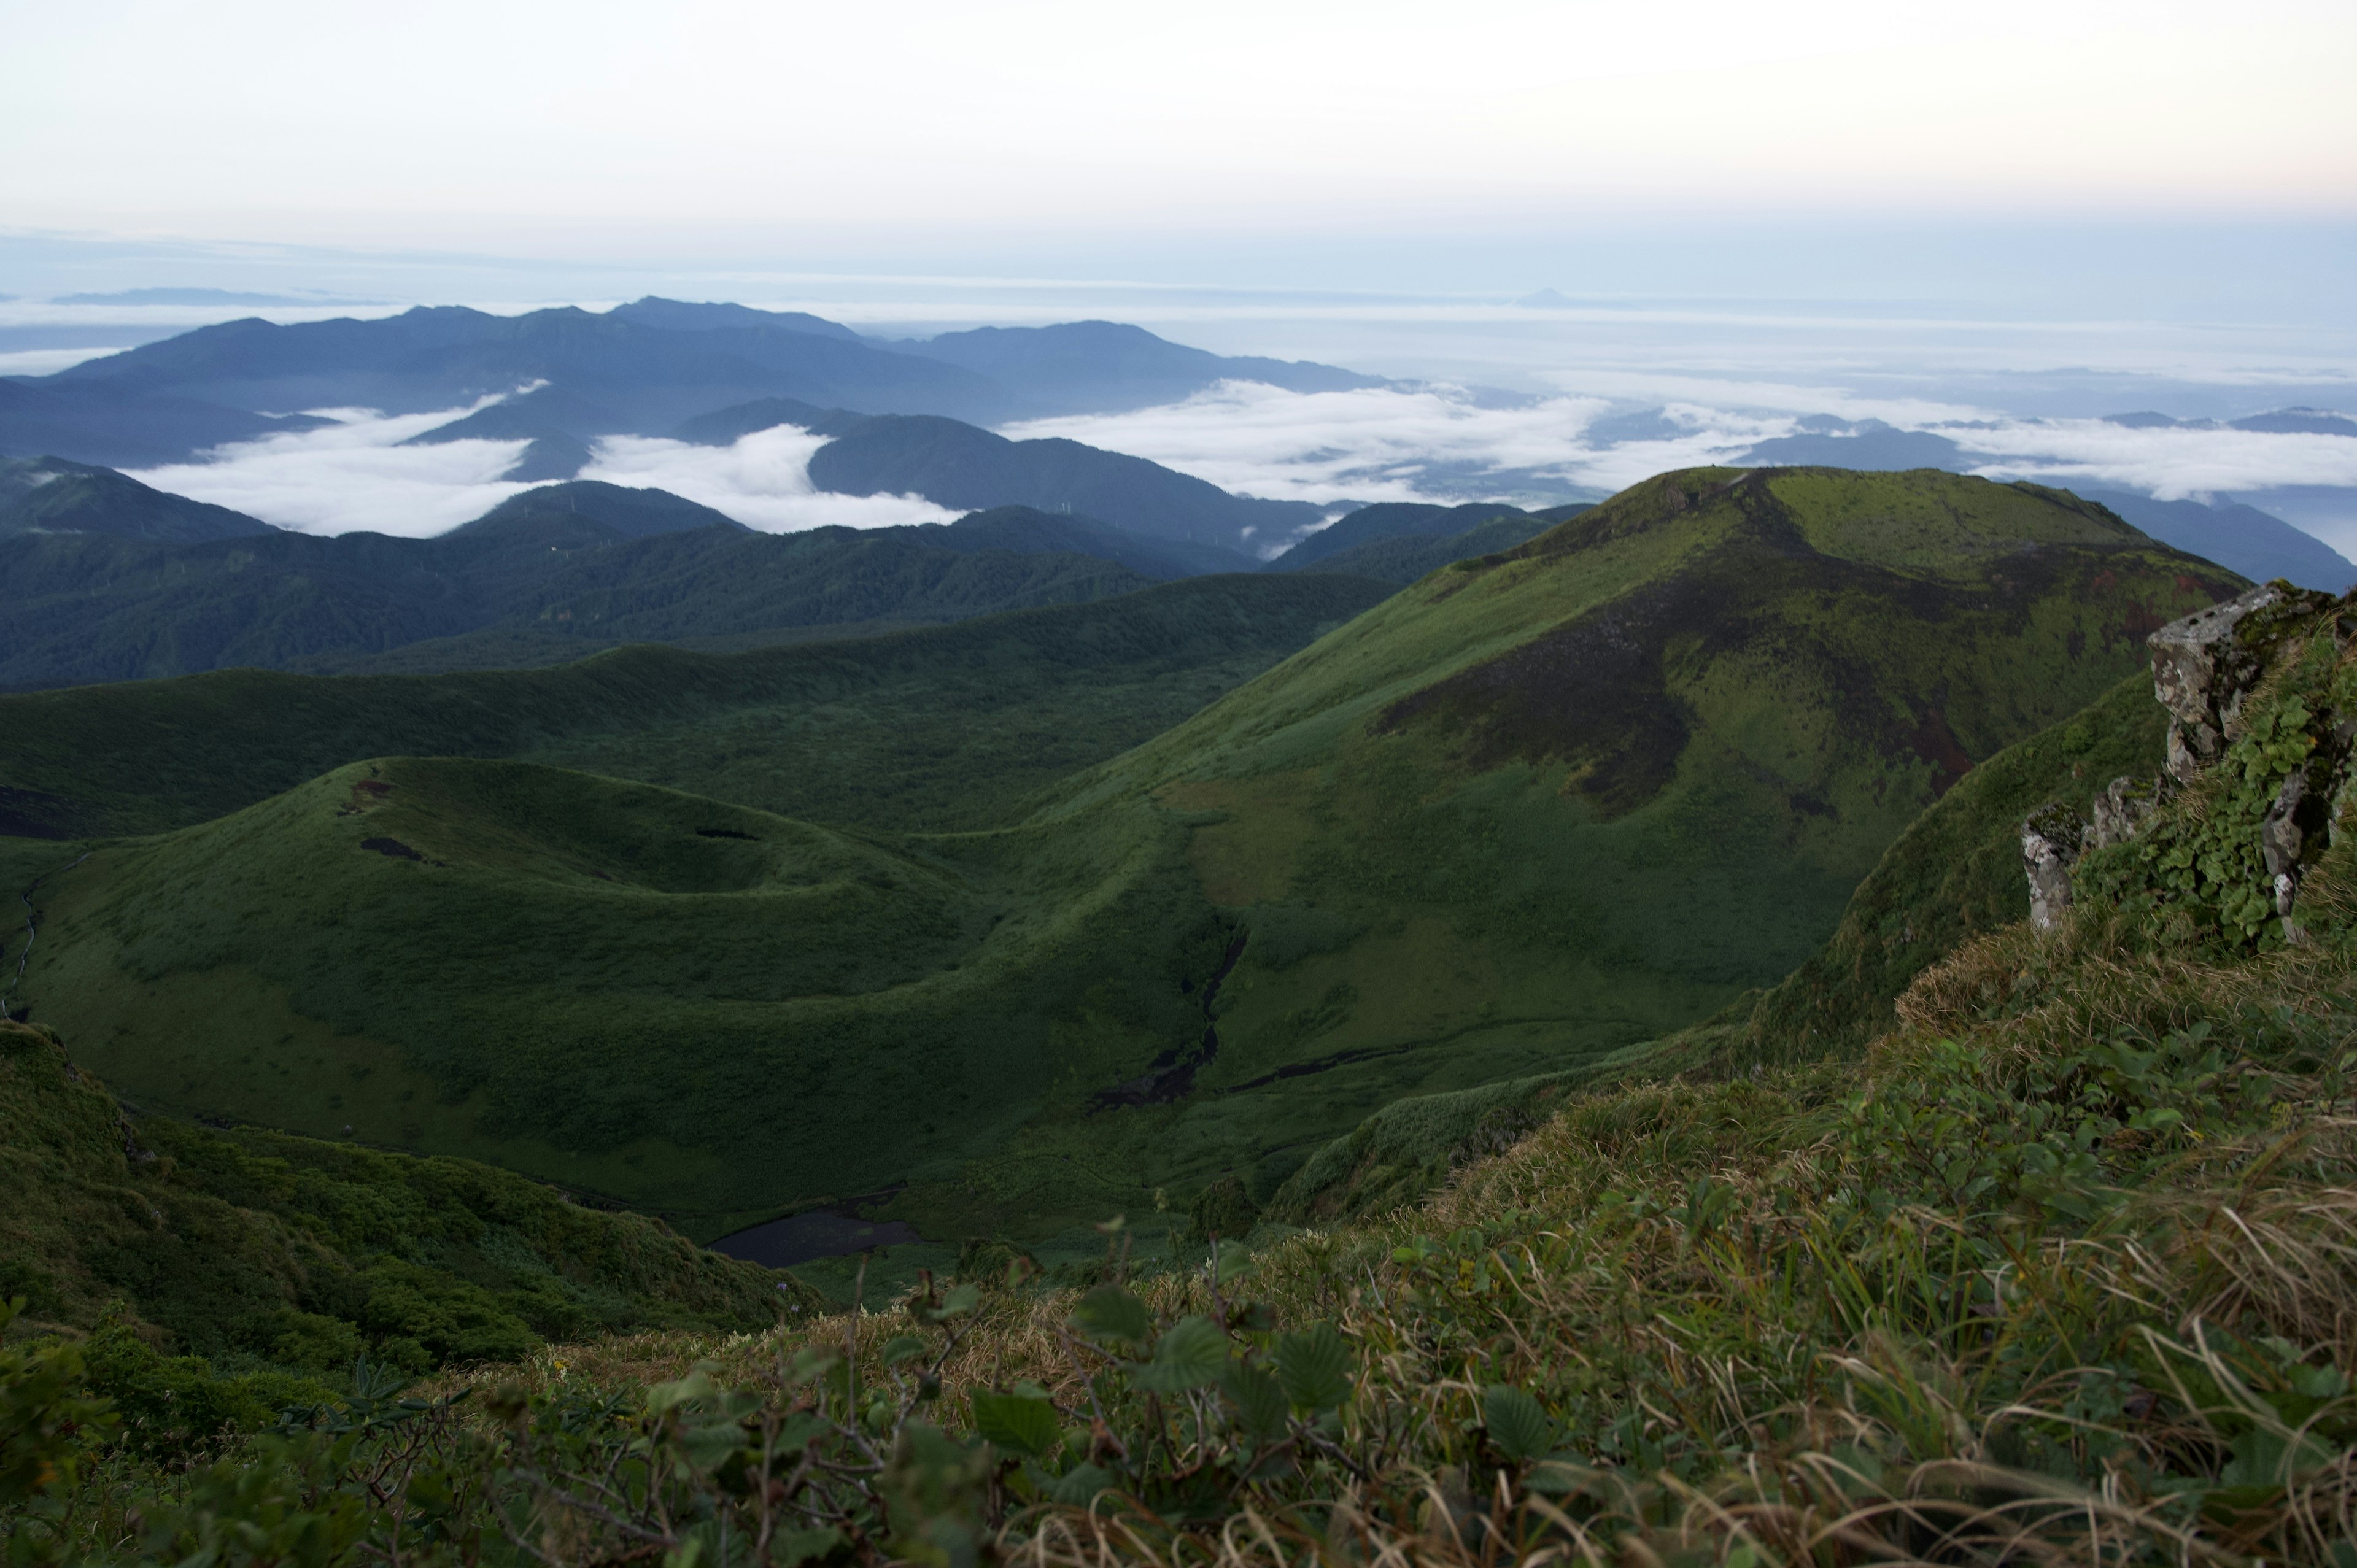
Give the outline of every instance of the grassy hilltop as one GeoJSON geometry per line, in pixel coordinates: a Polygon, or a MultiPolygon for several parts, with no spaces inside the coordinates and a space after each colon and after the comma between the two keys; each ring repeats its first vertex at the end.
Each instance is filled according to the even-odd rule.
{"type": "MultiPolygon", "coordinates": [[[[484,1157],[672,1213],[693,1232],[908,1183],[880,1208],[944,1238],[1003,1229],[1034,1239],[1230,1176],[1264,1198],[1324,1143],[1388,1101],[1571,1066],[1679,1029],[1792,970],[1834,930],[1851,891],[1913,818],[1982,760],[2095,699],[2141,663],[2143,633],[2230,590],[2233,580],[2061,493],[1938,474],[1699,470],[1653,480],[1512,551],[1437,571],[1134,751],[1045,786],[1025,814],[953,816],[949,801],[1006,750],[949,701],[924,711],[946,756],[930,800],[869,801],[830,763],[824,682],[751,715],[714,698],[723,666],[629,651],[562,671],[405,682],[190,683],[14,699],[16,809],[116,827],[196,824],[108,847],[51,881],[23,996],[141,1104],[484,1157]]],[[[1157,595],[1259,595],[1221,579],[1053,615],[1119,617],[1157,595]]],[[[889,682],[863,675],[875,757],[890,757],[889,682]]],[[[62,858],[47,844],[10,853],[26,878],[62,858]]],[[[759,656],[873,660],[837,648],[759,656]]],[[[1006,636],[974,625],[928,638],[1006,636]]]]}

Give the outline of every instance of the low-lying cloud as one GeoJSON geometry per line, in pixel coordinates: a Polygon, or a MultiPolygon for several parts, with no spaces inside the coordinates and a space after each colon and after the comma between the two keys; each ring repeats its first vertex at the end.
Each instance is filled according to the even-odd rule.
{"type": "Polygon", "coordinates": [[[1776,398],[1734,405],[1670,401],[1650,417],[1634,419],[1597,395],[1564,395],[1504,405],[1445,388],[1303,394],[1229,382],[1181,403],[1117,414],[1056,418],[1007,428],[1008,435],[1055,435],[1141,455],[1243,494],[1321,502],[1463,499],[1483,489],[1482,475],[1494,476],[1494,495],[1527,494],[1551,484],[1589,494],[1609,493],[1668,468],[1740,461],[1757,443],[1804,429],[1803,412],[1828,413],[1941,435],[1958,445],[1954,467],[1996,478],[2144,490],[2164,499],[2210,499],[2285,487],[2351,488],[2352,534],[2357,534],[2357,437],[2188,427],[2134,429],[2096,419],[2028,420],[1981,409],[1905,399],[1882,402],[1778,386],[1776,398]]]}
{"type": "MultiPolygon", "coordinates": [[[[1767,404],[1673,400],[1645,411],[1587,393],[1502,400],[1441,387],[1297,393],[1254,383],[1226,383],[1178,403],[1116,414],[1065,417],[1007,427],[1011,437],[1060,436],[1149,458],[1243,495],[1321,503],[1601,496],[1669,468],[1741,461],[1755,444],[1817,425],[1798,413],[1801,388],[1767,404]]],[[[145,481],[307,532],[335,533],[364,529],[415,537],[446,532],[529,487],[503,478],[525,450],[522,441],[470,440],[410,447],[400,444],[468,411],[390,416],[365,410],[332,411],[335,425],[222,447],[208,460],[142,472],[145,481]]],[[[2023,419],[1976,408],[1896,400],[1881,404],[1828,392],[1819,410],[1943,436],[1959,446],[1953,467],[1997,478],[2147,491],[2165,499],[2231,497],[2291,487],[2352,496],[2346,527],[2309,520],[2305,524],[2340,548],[2357,543],[2357,437],[2181,426],[2135,429],[2095,419],[2023,419]]],[[[814,490],[808,464],[824,438],[782,425],[718,448],[631,435],[602,439],[582,478],[673,491],[769,532],[832,525],[867,527],[942,521],[955,511],[913,494],[856,498],[814,490]]]]}
{"type": "Polygon", "coordinates": [[[135,477],[160,489],[237,510],[281,527],[321,535],[366,531],[407,537],[435,535],[472,519],[529,487],[501,478],[526,448],[522,441],[466,440],[407,447],[401,443],[472,411],[458,409],[390,417],[370,410],[314,410],[339,422],[320,429],[278,435],[218,448],[210,461],[173,465],[137,472],[135,477]]]}
{"type": "MultiPolygon", "coordinates": [[[[525,441],[473,439],[405,446],[403,443],[473,411],[458,408],[396,417],[358,409],[310,411],[337,421],[333,425],[223,446],[204,460],[139,471],[135,477],[160,489],[235,509],[280,527],[320,535],[368,531],[405,537],[433,536],[467,522],[532,486],[502,478],[525,453],[525,441]]],[[[580,478],[673,491],[765,532],[789,532],[827,525],[866,527],[944,521],[955,512],[916,496],[851,497],[815,491],[808,478],[808,461],[823,438],[783,426],[753,434],[726,447],[698,446],[663,439],[620,436],[602,439],[580,478]]]]}
{"type": "Polygon", "coordinates": [[[625,436],[608,437],[597,443],[596,461],[578,477],[625,485],[662,489],[716,509],[754,528],[774,532],[796,532],[820,526],[873,527],[944,521],[958,512],[913,495],[848,496],[814,490],[808,477],[809,459],[827,439],[791,426],[779,426],[748,435],[727,447],[695,446],[665,439],[625,436]]]}

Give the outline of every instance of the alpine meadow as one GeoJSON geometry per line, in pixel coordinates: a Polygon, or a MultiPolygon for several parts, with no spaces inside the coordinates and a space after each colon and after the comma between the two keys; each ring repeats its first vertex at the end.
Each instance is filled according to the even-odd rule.
{"type": "Polygon", "coordinates": [[[2357,337],[2345,317],[2357,25],[2330,6],[1736,7],[1256,7],[549,5],[36,7],[0,2],[17,66],[0,104],[0,1568],[2357,1568],[2357,337]]]}

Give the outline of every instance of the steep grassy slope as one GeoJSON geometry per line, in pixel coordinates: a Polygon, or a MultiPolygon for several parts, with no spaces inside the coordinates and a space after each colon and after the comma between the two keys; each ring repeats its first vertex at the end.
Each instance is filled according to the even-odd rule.
{"type": "MultiPolygon", "coordinates": [[[[1390,1100],[1566,1068],[1679,1029],[1805,961],[1888,843],[1974,764],[2101,694],[2141,661],[2141,633],[2233,585],[2067,496],[1946,476],[1697,472],[1652,481],[1507,554],[1428,577],[1146,746],[1055,788],[1028,821],[990,832],[883,841],[544,768],[389,759],[345,770],[167,840],[108,848],[53,882],[24,993],[137,1094],[306,1129],[367,1112],[373,1137],[485,1155],[667,1209],[706,1234],[739,1219],[909,1183],[884,1209],[939,1236],[1009,1227],[1037,1237],[1232,1172],[1265,1194],[1324,1142],[1390,1100]],[[363,1104],[332,1105],[361,1066],[376,1076],[363,1104]]],[[[469,691],[487,736],[515,734],[514,685],[387,684],[447,736],[469,691]]],[[[640,728],[659,746],[709,722],[680,664],[633,689],[677,728],[640,728]]],[[[529,710],[542,734],[563,727],[568,701],[608,715],[632,699],[597,682],[601,660],[529,710]]],[[[163,751],[153,738],[118,752],[117,776],[163,751]]],[[[719,744],[681,770],[731,777],[719,744]]],[[[317,704],[352,712],[362,683],[317,704]]]]}
{"type": "Polygon", "coordinates": [[[2118,777],[2148,777],[2161,750],[2167,714],[2154,702],[2150,676],[2141,672],[2125,679],[2085,709],[1978,764],[1900,834],[1856,889],[1831,937],[1801,965],[1764,992],[1747,993],[1702,1024],[1561,1070],[1392,1102],[1317,1153],[1270,1197],[1271,1216],[1318,1222],[1411,1203],[1439,1187],[1455,1169],[1511,1142],[1584,1090],[1616,1079],[1658,1079],[1680,1073],[1739,1074],[1756,1066],[1849,1058],[1899,1023],[1893,1004],[1923,971],[1975,939],[2022,921],[2029,911],[2019,843],[2022,819],[2052,801],[2085,811],[2095,794],[2118,777]]]}
{"type": "Polygon", "coordinates": [[[1267,1194],[1335,1128],[1394,1100],[1573,1066],[1695,1022],[1803,963],[1833,932],[1852,889],[1910,822],[1982,758],[2077,710],[2143,664],[2143,634],[2235,585],[2061,493],[1938,474],[1702,470],[1651,480],[1488,564],[1469,561],[1400,595],[1156,742],[1066,785],[1033,824],[1079,823],[1146,798],[1188,828],[1188,865],[1203,897],[1250,938],[1219,993],[1217,1048],[1174,1051],[1184,1082],[1153,1083],[1134,1133],[1067,1123],[1009,1157],[1071,1156],[1120,1136],[1240,1174],[1267,1194]]]}
{"type": "Polygon", "coordinates": [[[418,1370],[446,1360],[512,1359],[551,1337],[652,1326],[760,1329],[807,1295],[779,1275],[696,1249],[653,1220],[579,1208],[551,1188],[479,1165],[401,1155],[248,1129],[224,1133],[151,1115],[135,1122],[43,1031],[0,1021],[0,1295],[23,1297],[34,1322],[89,1328],[118,1302],[149,1336],[231,1367],[273,1366],[334,1378],[363,1351],[418,1370]]]}
{"type": "Polygon", "coordinates": [[[192,824],[245,807],[351,760],[395,753],[532,758],[698,791],[767,810],[907,829],[993,823],[1024,793],[1148,738],[1388,594],[1389,586],[1345,577],[1220,576],[1157,586],[1116,601],[1040,609],[885,638],[718,658],[641,645],[560,669],[330,680],[241,670],[162,682],[0,696],[9,743],[0,749],[0,832],[55,838],[155,832],[192,824]]]}

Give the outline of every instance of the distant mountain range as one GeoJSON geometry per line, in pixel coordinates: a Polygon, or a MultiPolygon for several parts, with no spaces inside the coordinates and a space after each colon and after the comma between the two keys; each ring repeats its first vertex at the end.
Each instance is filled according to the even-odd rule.
{"type": "MultiPolygon", "coordinates": [[[[102,467],[46,457],[0,463],[0,686],[19,689],[178,675],[231,666],[406,672],[551,664],[631,640],[722,650],[816,636],[842,637],[1045,605],[1100,599],[1181,577],[1265,569],[1234,551],[1122,527],[1084,514],[1014,504],[977,509],[952,524],[759,534],[717,510],[662,490],[575,479],[528,489],[459,529],[428,540],[356,532],[328,538],[285,531],[228,509],[188,499],[102,467]]],[[[1583,507],[1531,514],[1508,506],[1392,506],[1362,509],[1268,564],[1267,570],[1353,575],[1399,586],[1454,559],[1510,548],[1583,507]]],[[[889,437],[952,422],[819,414],[889,437]]],[[[1015,443],[971,431],[1021,458],[1035,446],[1065,459],[1092,450],[1067,443],[1015,443]]],[[[1203,504],[1261,505],[1153,469],[1209,494],[1203,504]]]]}
{"type": "MultiPolygon", "coordinates": [[[[1061,441],[1014,441],[944,418],[865,415],[767,399],[690,421],[678,438],[726,442],[781,423],[834,435],[811,465],[824,489],[857,494],[916,490],[973,508],[952,524],[758,533],[718,510],[662,490],[572,479],[530,489],[462,527],[431,539],[292,533],[231,510],[170,494],[108,468],[54,457],[0,461],[0,687],[20,689],[177,675],[236,665],[331,672],[545,666],[632,640],[720,650],[808,638],[849,636],[1127,594],[1157,582],[1218,573],[1323,573],[1404,586],[1453,562],[1498,555],[1590,509],[1584,502],[1532,512],[1503,503],[1384,503],[1356,510],[1265,563],[1206,540],[1243,537],[1266,519],[1295,528],[1317,510],[1240,498],[1142,460],[1061,441]]],[[[2153,537],[2248,575],[2309,581],[2357,575],[2318,542],[2258,510],[2098,491],[2089,497],[2153,537]]],[[[1870,443],[1874,434],[1788,438],[1870,443]]]]}
{"type": "MultiPolygon", "coordinates": [[[[1115,411],[1177,400],[1228,379],[1251,379],[1307,391],[1383,385],[1380,380],[1326,366],[1221,356],[1171,343],[1136,328],[1100,322],[952,333],[925,341],[881,341],[811,315],[648,297],[597,314],[566,306],[505,317],[463,307],[419,307],[391,317],[278,325],[255,317],[221,324],[82,363],[48,377],[0,381],[0,456],[59,456],[87,462],[134,467],[183,459],[206,447],[297,426],[274,413],[287,409],[362,407],[408,413],[456,407],[538,385],[470,433],[581,443],[609,434],[660,435],[694,417],[767,397],[883,414],[937,415],[990,424],[1053,413],[1115,411]]],[[[554,455],[568,448],[555,441],[526,460],[552,476],[554,455]]]]}

